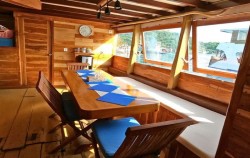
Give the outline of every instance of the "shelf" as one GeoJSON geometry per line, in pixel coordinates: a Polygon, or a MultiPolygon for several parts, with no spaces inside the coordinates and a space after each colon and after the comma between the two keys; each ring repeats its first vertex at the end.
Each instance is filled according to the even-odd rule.
{"type": "Polygon", "coordinates": [[[74,52],[75,56],[93,56],[95,54],[91,53],[88,53],[78,52],[74,52]]]}

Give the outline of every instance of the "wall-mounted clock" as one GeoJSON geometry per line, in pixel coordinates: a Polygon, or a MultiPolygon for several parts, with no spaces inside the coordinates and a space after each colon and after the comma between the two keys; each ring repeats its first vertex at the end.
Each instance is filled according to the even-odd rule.
{"type": "Polygon", "coordinates": [[[91,35],[92,34],[92,30],[90,26],[86,25],[81,25],[79,29],[79,32],[82,36],[87,37],[91,35]]]}

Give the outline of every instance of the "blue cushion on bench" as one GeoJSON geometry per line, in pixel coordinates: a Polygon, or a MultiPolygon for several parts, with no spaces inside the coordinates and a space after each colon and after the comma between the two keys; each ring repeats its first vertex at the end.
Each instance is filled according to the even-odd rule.
{"type": "Polygon", "coordinates": [[[113,157],[113,156],[120,146],[124,140],[126,135],[125,134],[126,131],[128,127],[138,126],[140,125],[137,120],[136,120],[132,117],[127,117],[129,118],[124,118],[116,120],[98,120],[98,121],[94,123],[93,128],[92,126],[93,133],[105,157],[113,157]]]}
{"type": "Polygon", "coordinates": [[[62,94],[63,106],[63,111],[68,121],[72,122],[73,121],[80,120],[80,117],[77,111],[77,108],[73,99],[73,97],[71,93],[70,92],[66,92],[62,94]]]}

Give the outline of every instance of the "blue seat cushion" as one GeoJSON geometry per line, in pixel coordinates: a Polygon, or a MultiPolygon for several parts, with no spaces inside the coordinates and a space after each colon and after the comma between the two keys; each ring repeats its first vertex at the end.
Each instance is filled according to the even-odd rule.
{"type": "Polygon", "coordinates": [[[67,119],[67,121],[71,122],[73,121],[80,120],[80,117],[78,111],[77,113],[77,108],[73,99],[73,97],[71,93],[69,92],[64,93],[62,95],[63,107],[63,111],[67,119]]]}
{"type": "Polygon", "coordinates": [[[124,118],[116,120],[99,120],[95,122],[92,128],[93,132],[94,135],[105,157],[109,158],[114,156],[115,153],[118,149],[124,140],[126,136],[125,133],[128,127],[138,126],[140,125],[137,120],[132,117],[126,117],[128,118],[124,118]]]}

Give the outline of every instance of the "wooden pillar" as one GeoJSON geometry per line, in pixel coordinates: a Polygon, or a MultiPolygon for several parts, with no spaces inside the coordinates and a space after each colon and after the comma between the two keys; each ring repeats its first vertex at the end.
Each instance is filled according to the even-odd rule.
{"type": "Polygon", "coordinates": [[[249,106],[250,94],[249,88],[250,90],[250,32],[248,32],[246,43],[243,54],[241,64],[239,68],[234,88],[225,121],[220,140],[216,155],[216,158],[227,157],[247,157],[250,155],[249,144],[250,137],[249,133],[250,129],[250,110],[249,106]]]}
{"type": "Polygon", "coordinates": [[[16,46],[18,47],[19,65],[19,71],[20,85],[22,86],[27,85],[27,75],[25,70],[26,68],[25,62],[26,64],[25,47],[24,30],[24,21],[23,17],[17,16],[15,13],[16,25],[16,33],[17,31],[16,35],[17,41],[16,46]]]}
{"type": "Polygon", "coordinates": [[[170,77],[168,83],[168,88],[170,89],[174,89],[177,85],[177,84],[179,77],[181,71],[184,65],[184,61],[183,60],[187,51],[188,46],[188,42],[191,28],[191,16],[187,16],[183,18],[183,20],[180,37],[179,40],[177,50],[173,64],[171,70],[170,77]]]}
{"type": "Polygon", "coordinates": [[[139,25],[135,25],[133,33],[132,41],[131,45],[130,56],[128,64],[127,73],[127,74],[131,74],[133,71],[134,64],[136,61],[136,55],[138,50],[139,40],[140,42],[141,26],[139,25]]]}

